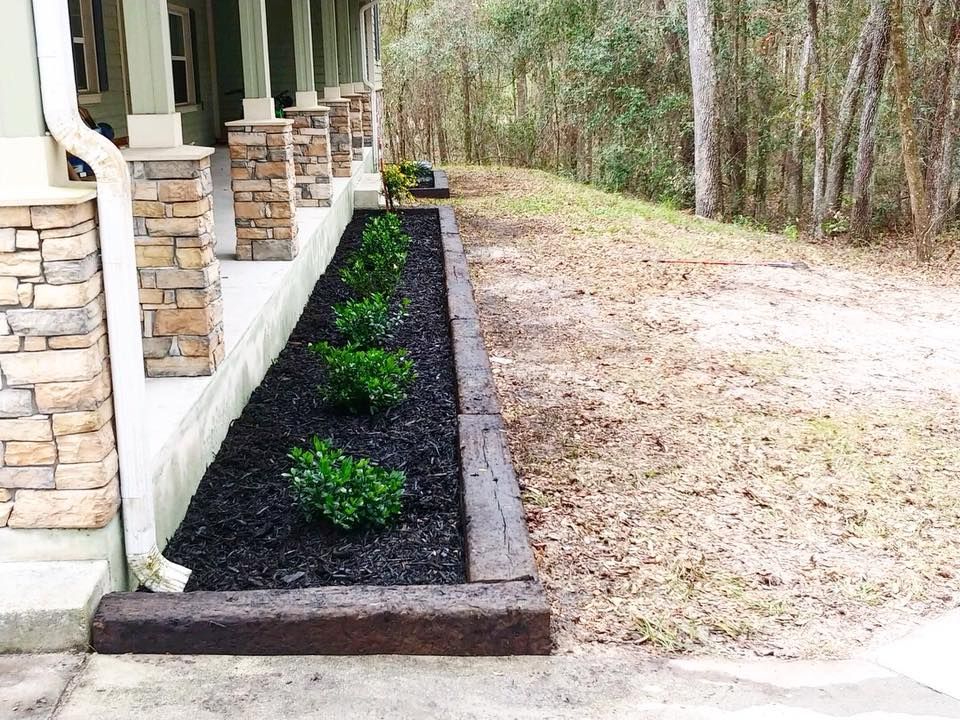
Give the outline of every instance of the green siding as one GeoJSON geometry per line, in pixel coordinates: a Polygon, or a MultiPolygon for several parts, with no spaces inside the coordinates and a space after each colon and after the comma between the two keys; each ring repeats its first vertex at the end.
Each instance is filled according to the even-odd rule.
{"type": "Polygon", "coordinates": [[[324,83],[323,40],[322,31],[321,4],[320,0],[311,0],[311,15],[314,56],[314,62],[315,82],[322,98],[324,83]]]}
{"type": "Polygon", "coordinates": [[[237,0],[214,0],[214,19],[216,54],[220,103],[221,121],[226,122],[242,118],[243,78],[240,35],[239,10],[237,0]]]}
{"type": "Polygon", "coordinates": [[[95,103],[82,103],[96,121],[108,123],[113,126],[117,137],[124,137],[127,133],[126,126],[127,104],[125,94],[125,82],[121,44],[120,0],[103,0],[102,5],[107,76],[109,89],[100,93],[100,101],[95,103]]]}
{"type": "Polygon", "coordinates": [[[178,0],[169,4],[187,8],[193,10],[196,54],[195,61],[198,79],[196,108],[190,110],[180,109],[185,144],[212,145],[216,140],[216,130],[213,126],[214,118],[213,108],[218,99],[214,95],[210,58],[209,36],[205,0],[178,0]]]}
{"type": "Polygon", "coordinates": [[[273,96],[285,90],[291,97],[295,96],[296,88],[295,56],[293,42],[292,10],[290,0],[276,0],[267,3],[267,28],[271,83],[273,96]]]}

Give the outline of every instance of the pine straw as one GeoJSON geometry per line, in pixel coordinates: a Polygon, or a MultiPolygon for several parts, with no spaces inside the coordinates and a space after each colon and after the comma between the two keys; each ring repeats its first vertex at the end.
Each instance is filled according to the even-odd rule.
{"type": "Polygon", "coordinates": [[[960,309],[954,260],[920,270],[911,264],[909,247],[893,243],[883,251],[811,244],[713,223],[528,171],[457,169],[450,175],[459,215],[541,572],[555,611],[560,649],[574,651],[588,643],[644,644],[665,652],[702,651],[824,657],[849,655],[879,635],[958,603],[960,554],[960,471],[957,400],[960,395],[960,309]],[[810,270],[648,263],[656,257],[805,261],[810,270]]]}

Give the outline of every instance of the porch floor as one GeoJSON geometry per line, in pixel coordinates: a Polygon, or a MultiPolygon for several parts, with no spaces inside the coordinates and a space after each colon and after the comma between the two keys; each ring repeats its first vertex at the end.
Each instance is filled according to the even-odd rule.
{"type": "Polygon", "coordinates": [[[212,159],[215,227],[221,274],[224,314],[225,358],[213,377],[146,379],[146,429],[148,436],[148,455],[156,489],[159,540],[162,546],[176,528],[205,469],[214,456],[231,421],[237,416],[284,344],[317,278],[322,274],[332,256],[340,236],[353,214],[354,190],[365,172],[372,168],[372,151],[366,148],[363,162],[355,160],[351,178],[334,178],[330,208],[297,208],[301,250],[295,261],[239,261],[234,258],[236,239],[227,148],[218,147],[212,159]]]}

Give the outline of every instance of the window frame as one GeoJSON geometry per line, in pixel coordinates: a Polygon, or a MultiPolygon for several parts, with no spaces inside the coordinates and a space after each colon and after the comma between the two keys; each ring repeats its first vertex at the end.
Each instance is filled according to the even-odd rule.
{"type": "Polygon", "coordinates": [[[75,0],[79,4],[81,28],[79,36],[75,36],[71,28],[71,56],[76,45],[82,45],[85,65],[86,88],[77,87],[78,96],[96,96],[100,93],[99,70],[93,4],[93,0],[75,0]]]}
{"type": "MultiPolygon", "coordinates": [[[[173,72],[173,63],[183,62],[185,66],[187,93],[187,99],[179,103],[174,97],[175,107],[182,108],[193,106],[197,104],[197,94],[195,68],[195,61],[193,49],[194,45],[192,35],[193,31],[190,8],[176,5],[168,4],[168,15],[176,15],[180,20],[183,31],[183,55],[174,55],[172,51],[173,43],[171,37],[171,72],[173,72]]],[[[177,94],[174,88],[174,96],[177,94]]]]}

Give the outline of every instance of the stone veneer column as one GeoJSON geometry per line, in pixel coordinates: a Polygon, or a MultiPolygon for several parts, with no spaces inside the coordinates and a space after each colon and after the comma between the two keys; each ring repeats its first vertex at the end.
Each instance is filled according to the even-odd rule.
{"type": "Polygon", "coordinates": [[[292,126],[294,121],[284,119],[258,121],[240,120],[227,123],[237,234],[236,254],[238,260],[292,260],[299,251],[295,213],[296,190],[292,126]]]}
{"type": "Polygon", "coordinates": [[[128,150],[124,152],[131,173],[137,263],[139,275],[145,370],[148,377],[199,376],[212,374],[224,357],[223,316],[219,263],[216,257],[213,212],[213,186],[210,161],[213,148],[183,147],[158,150],[128,150]]]}
{"type": "Polygon", "coordinates": [[[329,108],[321,106],[310,108],[286,108],[285,115],[293,121],[292,135],[297,192],[297,205],[308,207],[330,206],[332,165],[330,150],[329,108]]]}
{"type": "Polygon", "coordinates": [[[373,123],[372,100],[372,91],[367,90],[360,93],[362,110],[363,147],[373,147],[373,123]]]}
{"type": "Polygon", "coordinates": [[[363,159],[364,134],[363,115],[363,105],[361,96],[358,94],[345,96],[349,100],[350,106],[351,140],[352,159],[358,161],[363,159]]]}
{"type": "Polygon", "coordinates": [[[325,100],[326,105],[329,106],[329,130],[332,171],[333,177],[350,177],[352,173],[352,162],[353,158],[352,143],[352,126],[349,99],[344,98],[337,100],[325,100]]]}
{"type": "Polygon", "coordinates": [[[76,204],[0,208],[0,442],[3,446],[0,467],[0,525],[15,528],[96,528],[106,526],[118,510],[120,499],[102,279],[95,202],[91,198],[76,204]]]}

